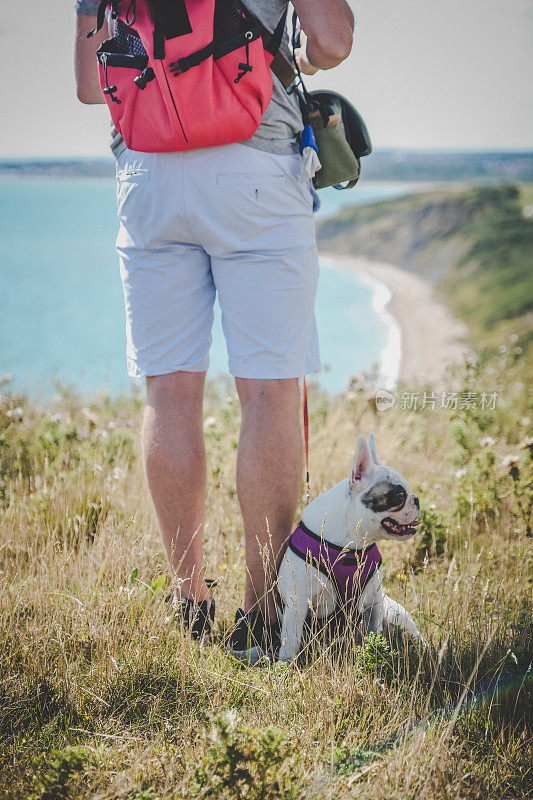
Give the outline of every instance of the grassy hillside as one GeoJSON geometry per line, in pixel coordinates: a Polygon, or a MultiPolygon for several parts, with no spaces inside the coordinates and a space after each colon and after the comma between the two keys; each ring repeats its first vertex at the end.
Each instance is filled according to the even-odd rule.
{"type": "Polygon", "coordinates": [[[239,414],[235,393],[209,386],[205,413],[208,454],[208,482],[205,573],[218,581],[216,643],[199,645],[167,620],[170,582],[144,483],[139,453],[140,397],[112,400],[103,395],[85,403],[66,391],[42,408],[2,386],[0,406],[0,798],[42,800],[201,800],[331,800],[477,800],[532,797],[533,505],[532,398],[527,392],[528,354],[515,337],[527,338],[529,299],[525,258],[531,230],[520,215],[516,191],[506,189],[409,198],[348,212],[321,227],[322,247],[382,257],[396,249],[398,262],[429,275],[471,324],[473,339],[494,337],[493,352],[449,379],[458,393],[457,407],[444,407],[440,397],[415,411],[401,407],[378,413],[372,388],[358,381],[335,399],[311,389],[311,468],[313,496],[347,475],[357,435],[375,430],[381,460],[401,470],[421,499],[424,525],[412,544],[383,544],[385,589],[412,613],[428,644],[420,648],[397,633],[331,645],[317,637],[296,665],[245,669],[226,655],[223,642],[243,593],[245,574],[242,528],[234,486],[239,414]],[[498,403],[480,401],[495,392],[498,403]]]}
{"type": "Polygon", "coordinates": [[[459,192],[440,192],[411,196],[360,208],[343,210],[336,218],[323,221],[319,226],[319,241],[322,251],[359,254],[370,258],[393,262],[418,273],[432,281],[445,296],[454,313],[467,322],[474,343],[478,345],[483,341],[496,348],[510,335],[518,336],[516,347],[530,344],[533,324],[533,220],[523,214],[524,201],[518,188],[513,186],[479,187],[459,192]]]}
{"type": "MultiPolygon", "coordinates": [[[[313,494],[324,490],[346,475],[357,434],[375,429],[381,457],[408,476],[422,503],[425,527],[415,544],[384,544],[386,590],[410,609],[429,644],[424,651],[398,636],[350,643],[341,651],[320,646],[294,666],[244,670],[225,655],[222,640],[242,595],[244,578],[242,529],[234,490],[235,450],[239,422],[235,398],[210,398],[206,411],[209,466],[205,563],[207,575],[217,579],[217,644],[198,647],[177,626],[167,625],[169,578],[143,484],[138,448],[139,402],[98,399],[84,407],[68,396],[40,411],[21,398],[4,396],[0,405],[2,521],[0,552],[1,695],[0,700],[0,798],[253,798],[448,798],[527,797],[531,787],[531,715],[533,686],[528,669],[533,648],[531,514],[532,446],[524,438],[527,400],[516,387],[520,363],[505,355],[498,364],[509,387],[503,407],[482,413],[471,409],[376,412],[369,390],[356,389],[333,401],[312,391],[311,460],[313,494]]],[[[469,373],[462,388],[493,385],[492,375],[469,373]]]]}

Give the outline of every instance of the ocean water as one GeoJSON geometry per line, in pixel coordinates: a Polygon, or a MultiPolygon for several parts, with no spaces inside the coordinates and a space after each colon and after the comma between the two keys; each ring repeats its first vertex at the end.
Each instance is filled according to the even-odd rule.
{"type": "MultiPolygon", "coordinates": [[[[85,396],[105,388],[112,392],[127,391],[131,383],[125,372],[125,345],[123,299],[114,244],[117,231],[114,182],[108,179],[64,178],[11,178],[0,180],[0,374],[12,374],[12,386],[39,398],[48,396],[59,382],[69,384],[85,396]]],[[[317,313],[324,370],[318,377],[321,387],[333,392],[342,390],[350,375],[379,362],[390,332],[386,320],[373,306],[375,288],[351,274],[324,263],[321,272],[317,304],[317,313]]],[[[354,190],[339,193],[332,189],[321,192],[322,206],[319,216],[332,215],[342,206],[366,203],[399,195],[409,190],[405,184],[362,184],[354,190]]],[[[217,311],[213,335],[210,374],[228,373],[225,346],[217,311]]]]}

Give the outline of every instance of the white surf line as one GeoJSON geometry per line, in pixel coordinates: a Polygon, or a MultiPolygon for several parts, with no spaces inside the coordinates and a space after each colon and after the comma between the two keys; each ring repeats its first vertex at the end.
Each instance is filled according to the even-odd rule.
{"type": "Polygon", "coordinates": [[[380,354],[379,387],[390,391],[396,388],[399,377],[401,354],[401,329],[396,319],[387,308],[392,296],[391,292],[387,286],[359,267],[359,260],[355,257],[339,257],[328,254],[320,257],[321,261],[334,267],[356,273],[361,282],[371,287],[374,292],[372,303],[373,308],[377,315],[381,317],[388,329],[387,341],[380,354]]]}
{"type": "Polygon", "coordinates": [[[387,307],[392,297],[391,292],[387,286],[367,276],[374,287],[373,307],[376,312],[383,320],[388,328],[387,342],[381,353],[380,377],[381,387],[388,390],[396,388],[399,376],[401,353],[401,329],[395,318],[389,311],[387,307]]]}

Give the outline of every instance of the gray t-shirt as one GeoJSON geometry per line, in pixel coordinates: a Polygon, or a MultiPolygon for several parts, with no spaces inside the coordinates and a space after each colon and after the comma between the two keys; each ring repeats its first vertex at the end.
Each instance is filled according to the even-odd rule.
{"type": "MultiPolygon", "coordinates": [[[[255,134],[243,144],[273,153],[286,154],[298,152],[298,136],[303,126],[298,100],[296,94],[289,94],[275,75],[273,75],[273,89],[272,98],[263,116],[261,124],[255,134]]],[[[270,30],[274,30],[287,6],[287,0],[243,0],[244,5],[270,30]]],[[[96,15],[100,0],[76,0],[76,11],[85,14],[96,15]]],[[[122,139],[113,127],[111,147],[116,156],[124,147],[122,139]]],[[[290,58],[287,29],[280,49],[285,57],[290,58]]]]}

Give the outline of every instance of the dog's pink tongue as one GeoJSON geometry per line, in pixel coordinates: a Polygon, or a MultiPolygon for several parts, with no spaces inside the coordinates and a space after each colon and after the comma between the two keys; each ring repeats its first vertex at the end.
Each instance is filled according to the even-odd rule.
{"type": "Polygon", "coordinates": [[[411,526],[416,526],[420,524],[422,524],[422,520],[417,520],[409,524],[411,526]]]}

